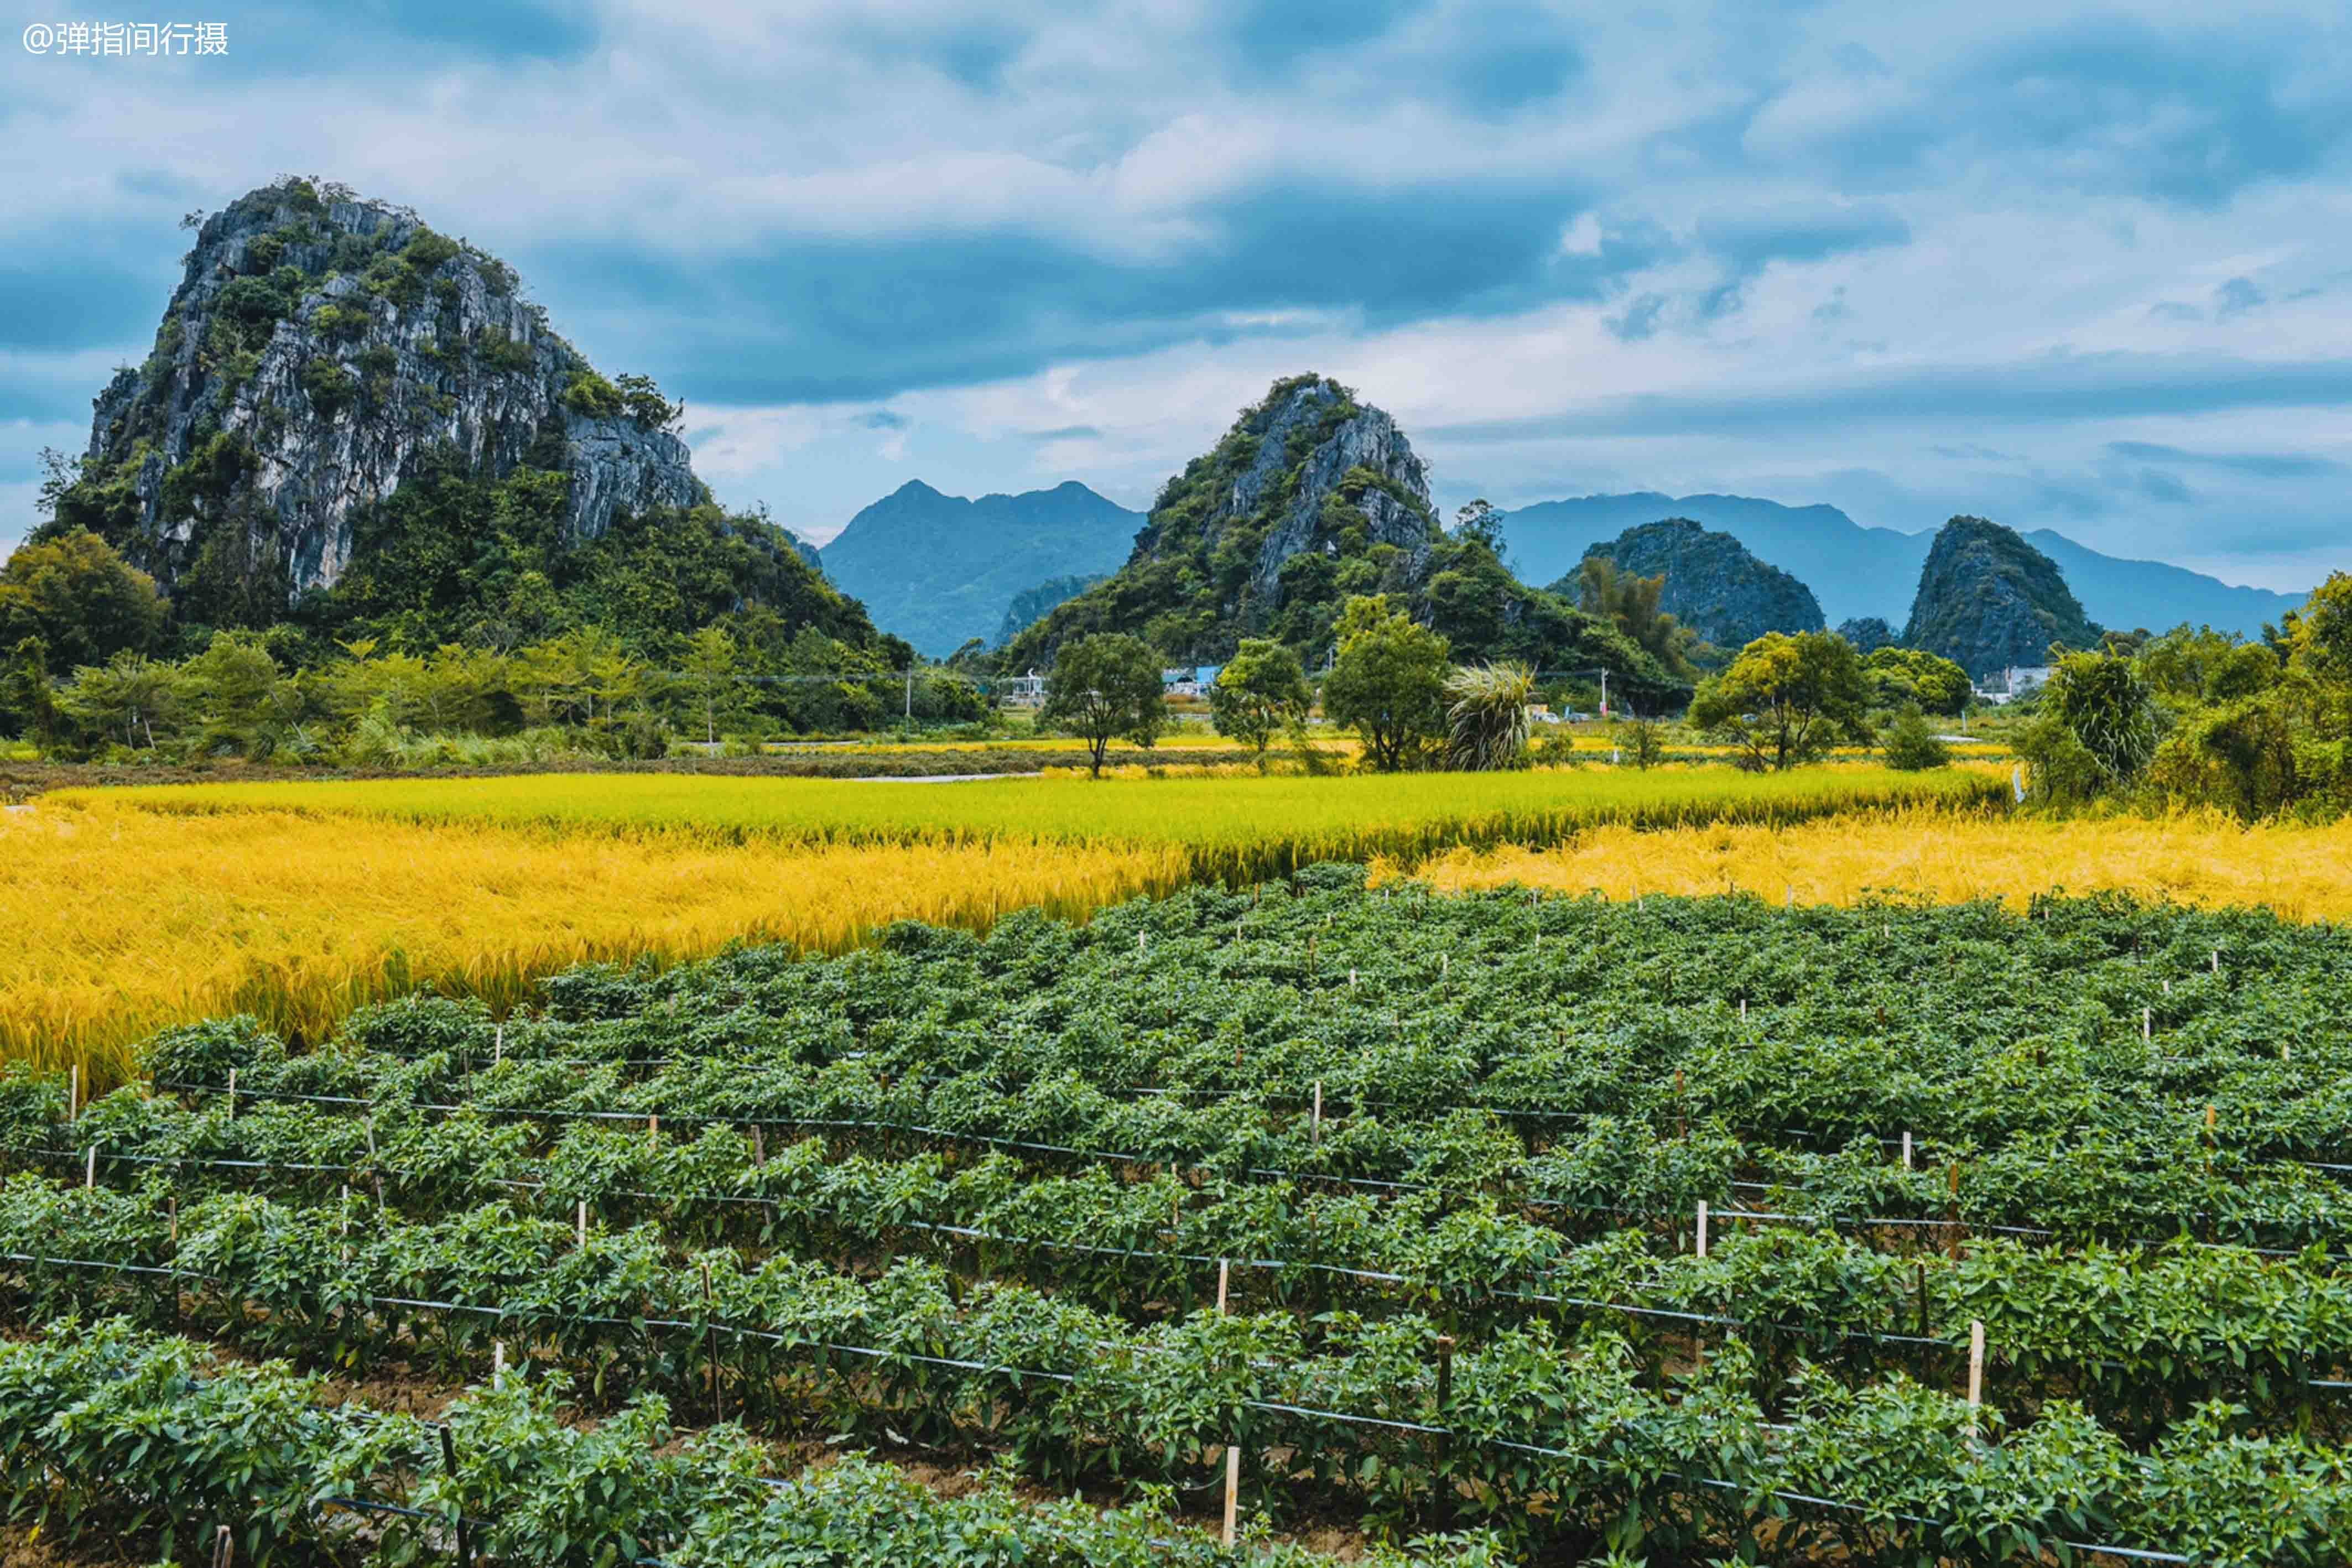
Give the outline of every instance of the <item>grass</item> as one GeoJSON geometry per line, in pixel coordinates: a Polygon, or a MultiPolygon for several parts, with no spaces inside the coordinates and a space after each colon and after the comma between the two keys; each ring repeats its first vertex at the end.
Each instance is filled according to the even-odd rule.
{"type": "MultiPolygon", "coordinates": [[[[425,823],[469,823],[557,832],[682,833],[730,841],[798,844],[953,844],[1014,840],[1173,848],[1196,877],[1242,881],[1281,874],[1319,860],[1415,859],[1457,846],[1544,845],[1600,825],[1650,829],[1722,821],[1780,825],[1857,810],[1917,805],[1989,809],[2005,800],[2006,776],[1979,768],[1907,774],[1864,766],[1756,776],[1726,769],[1536,770],[1515,773],[1183,778],[1138,782],[1054,779],[991,780],[950,785],[646,774],[179,785],[113,792],[110,798],[143,811],[194,815],[265,811],[425,823]]],[[[96,799],[90,791],[63,791],[50,799],[69,803],[96,799]]]]}
{"type": "Polygon", "coordinates": [[[2038,893],[2120,891],[2139,899],[2206,906],[2264,906],[2291,920],[2352,919],[2352,821],[2326,825],[2242,825],[2226,817],[1982,820],[1913,810],[1855,815],[1772,829],[1727,823],[1642,833],[1607,826],[1551,848],[1461,849],[1407,868],[1391,862],[1378,868],[1382,878],[1409,873],[1447,893],[1518,886],[1625,899],[1642,894],[1748,893],[1780,902],[1850,904],[1880,895],[1951,903],[1995,899],[2020,909],[2038,893]]]}

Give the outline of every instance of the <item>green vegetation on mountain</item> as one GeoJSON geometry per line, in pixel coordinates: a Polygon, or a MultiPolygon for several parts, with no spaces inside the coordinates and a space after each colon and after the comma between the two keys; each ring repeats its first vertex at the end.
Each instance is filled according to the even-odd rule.
{"type": "Polygon", "coordinates": [[[2013,530],[1979,517],[1955,517],[1946,523],[1929,548],[1903,643],[1951,659],[1976,678],[2012,666],[2039,666],[2050,664],[2052,647],[2084,649],[2098,645],[2100,630],[2089,621],[2055,563],[2013,530]]]}
{"type": "Polygon", "coordinates": [[[998,626],[992,645],[1003,646],[1055,608],[1103,581],[1108,573],[1062,575],[1044,580],[1014,595],[998,626]]]}
{"type": "MultiPolygon", "coordinates": [[[[1628,528],[1613,540],[1589,547],[1584,559],[1612,559],[1621,573],[1664,579],[1659,608],[1706,642],[1725,649],[1738,649],[1769,632],[1796,632],[1822,630],[1823,615],[1811,590],[1789,573],[1755,556],[1731,534],[1710,530],[1694,520],[1675,517],[1628,528]]],[[[1573,578],[1554,585],[1553,591],[1566,593],[1573,578]]]]}
{"type": "Polygon", "coordinates": [[[119,647],[195,655],[219,629],[268,631],[278,657],[308,665],[356,639],[421,654],[447,643],[498,652],[589,625],[612,632],[636,655],[671,662],[698,628],[727,622],[757,666],[807,630],[839,644],[844,663],[901,666],[907,656],[817,572],[791,535],[760,517],[726,515],[711,502],[674,432],[683,412],[647,376],[604,376],[552,329],[503,262],[428,227],[412,213],[307,180],[288,179],[249,193],[203,223],[148,360],[119,375],[97,401],[89,450],[75,462],[54,456],[31,550],[89,549],[77,537],[95,536],[168,594],[167,624],[143,639],[48,637],[53,674],[100,661],[119,647]]]}
{"type": "Polygon", "coordinates": [[[330,185],[292,178],[251,193],[203,224],[148,360],[120,373],[97,401],[89,450],[77,461],[51,454],[43,521],[0,571],[0,648],[15,696],[0,699],[0,726],[34,729],[61,754],[130,749],[329,757],[397,750],[412,725],[499,741],[542,726],[634,727],[627,750],[658,749],[667,724],[687,720],[687,665],[730,649],[727,702],[705,695],[696,729],[709,736],[724,706],[730,725],[757,732],[873,724],[908,708],[961,716],[978,711],[969,685],[902,679],[916,655],[825,579],[797,539],[762,516],[725,513],[694,476],[675,429],[683,413],[647,376],[604,376],[550,328],[505,264],[395,208],[330,185]]]}
{"type": "Polygon", "coordinates": [[[1610,668],[1613,681],[1671,702],[1687,693],[1687,683],[1610,622],[1516,580],[1478,529],[1450,537],[1436,519],[1423,464],[1391,417],[1331,380],[1307,374],[1276,382],[1263,401],[1244,410],[1223,439],[1164,485],[1124,567],[1106,580],[1066,601],[1007,641],[1001,662],[1008,669],[1048,666],[1054,649],[1068,637],[1112,630],[1140,636],[1169,664],[1223,663],[1247,637],[1269,638],[1291,647],[1312,668],[1333,657],[1342,608],[1352,597],[1390,597],[1467,659],[1507,659],[1550,670],[1610,668]]]}

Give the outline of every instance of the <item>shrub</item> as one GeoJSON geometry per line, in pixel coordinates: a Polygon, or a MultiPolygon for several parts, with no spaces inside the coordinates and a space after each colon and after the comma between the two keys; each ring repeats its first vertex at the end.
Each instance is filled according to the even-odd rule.
{"type": "Polygon", "coordinates": [[[137,1059],[143,1071],[157,1080],[223,1084],[230,1069],[247,1070],[284,1061],[285,1044],[250,1015],[241,1015],[163,1030],[137,1049],[137,1059]]]}
{"type": "Polygon", "coordinates": [[[593,371],[583,369],[574,372],[562,396],[562,403],[568,409],[587,418],[611,418],[619,416],[625,411],[623,396],[614,384],[593,371]]]}
{"type": "Polygon", "coordinates": [[[299,375],[299,383],[320,416],[330,418],[356,400],[358,379],[334,359],[322,356],[308,361],[299,375]]]}
{"type": "Polygon", "coordinates": [[[1922,710],[1914,704],[1900,710],[1889,727],[1884,746],[1885,759],[1889,767],[1908,772],[1946,767],[1951,761],[1948,747],[1935,735],[1922,710]]]}
{"type": "Polygon", "coordinates": [[[402,252],[403,259],[419,273],[429,273],[459,254],[457,243],[427,227],[419,227],[402,252]]]}
{"type": "Polygon", "coordinates": [[[492,327],[484,329],[478,340],[477,350],[481,363],[491,371],[504,372],[527,372],[535,366],[536,355],[532,344],[514,338],[502,328],[492,327]]]}

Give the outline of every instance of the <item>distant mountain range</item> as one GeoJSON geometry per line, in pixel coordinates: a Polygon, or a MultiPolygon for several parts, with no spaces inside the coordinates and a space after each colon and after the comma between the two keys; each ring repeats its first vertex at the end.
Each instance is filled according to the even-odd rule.
{"type": "Polygon", "coordinates": [[[1127,560],[1143,518],[1073,480],[1046,490],[970,498],[945,495],[917,479],[862,510],[818,553],[824,570],[836,586],[866,604],[877,622],[931,657],[945,658],[970,638],[995,639],[1015,598],[1054,578],[1108,575],[1127,560]]]}
{"type": "MultiPolygon", "coordinates": [[[[1834,506],[1791,507],[1751,497],[1643,493],[1590,496],[1533,504],[1505,514],[1504,528],[1517,570],[1528,580],[1549,581],[1573,570],[1590,547],[1615,538],[1625,529],[1668,517],[1686,517],[1735,537],[1759,558],[1789,572],[1812,590],[1829,622],[1874,615],[1899,627],[1906,621],[1936,531],[1911,533],[1860,525],[1834,506]]],[[[2164,630],[2185,622],[2254,635],[2305,596],[2231,585],[2180,567],[2106,556],[2045,529],[2022,536],[2058,564],[2088,617],[2107,628],[2164,630]]]]}

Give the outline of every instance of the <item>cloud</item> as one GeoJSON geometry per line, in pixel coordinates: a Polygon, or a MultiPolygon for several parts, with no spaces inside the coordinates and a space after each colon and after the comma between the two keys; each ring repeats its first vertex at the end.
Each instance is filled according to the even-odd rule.
{"type": "MultiPolygon", "coordinates": [[[[1470,0],[898,0],[861,7],[614,0],[290,10],[224,0],[233,57],[226,63],[0,60],[0,416],[75,433],[116,364],[145,352],[185,237],[183,212],[218,205],[286,169],[342,178],[513,260],[558,328],[606,369],[654,373],[688,403],[697,463],[730,502],[769,501],[814,532],[918,472],[950,492],[1030,488],[1076,474],[1130,505],[1144,501],[1276,373],[1321,367],[1349,379],[1407,421],[1467,494],[1537,486],[1779,488],[1877,507],[1995,510],[2092,529],[2182,528],[2208,510],[2282,519],[2282,542],[2332,513],[2351,455],[2324,412],[2352,389],[2352,328],[2339,267],[2352,172],[2352,45],[2332,6],[2253,0],[2226,19],[2163,0],[2116,8],[1989,0],[1963,11],[1680,0],[1666,12],[1470,0]]],[[[2319,546],[2261,543],[2260,530],[2216,523],[2254,572],[2319,546]]],[[[0,425],[0,485],[30,469],[29,424],[0,425]]]]}
{"type": "Polygon", "coordinates": [[[2335,460],[2309,455],[2293,454],[2228,453],[2196,452],[2168,444],[2139,441],[2108,442],[2106,451],[2119,457],[2218,469],[2265,478],[2296,478],[2331,476],[2344,473],[2347,465],[2335,460]]]}
{"type": "Polygon", "coordinates": [[[2254,309],[2266,302],[2266,295],[2248,277],[2235,277],[2229,279],[2215,290],[2214,316],[2218,319],[2224,319],[2254,309]]]}

